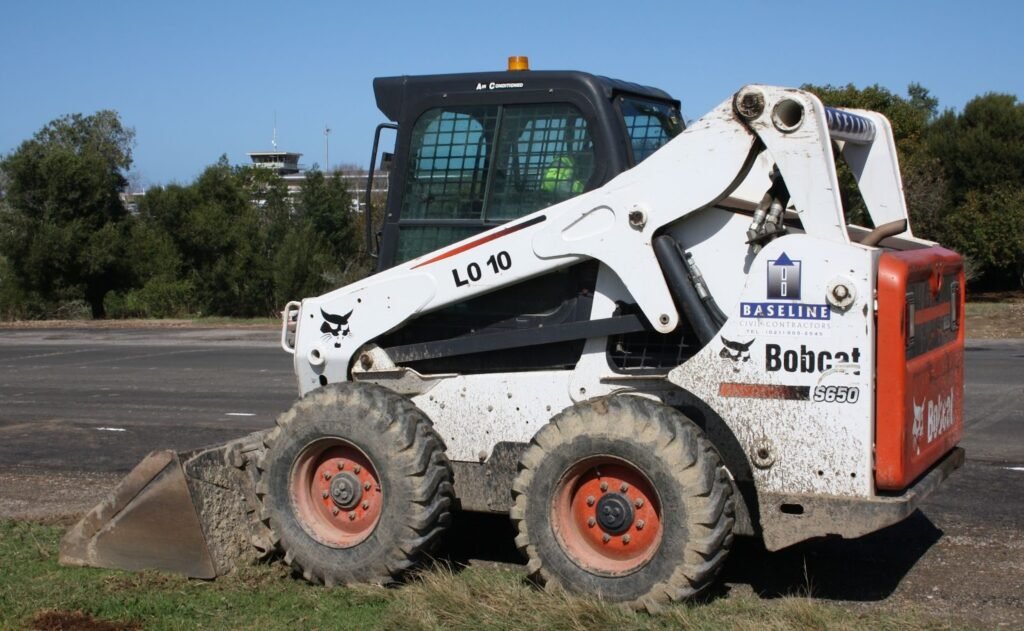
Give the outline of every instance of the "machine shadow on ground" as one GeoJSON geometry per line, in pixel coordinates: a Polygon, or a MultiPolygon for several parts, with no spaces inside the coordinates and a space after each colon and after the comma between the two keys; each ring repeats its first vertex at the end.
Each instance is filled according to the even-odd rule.
{"type": "Polygon", "coordinates": [[[807,595],[821,599],[851,601],[878,601],[890,597],[906,575],[943,536],[943,532],[922,512],[916,511],[902,522],[856,539],[831,537],[809,540],[776,552],[767,552],[759,539],[738,537],[722,574],[722,584],[746,584],[762,599],[796,595],[807,595]]]}
{"type": "MultiPolygon", "coordinates": [[[[892,595],[905,576],[944,534],[923,512],[917,511],[902,522],[857,539],[823,538],[806,541],[777,552],[768,552],[759,540],[748,537],[737,538],[720,580],[708,598],[724,597],[736,585],[747,585],[761,598],[769,599],[798,595],[808,595],[818,599],[852,601],[881,601],[892,595]]],[[[526,563],[514,544],[515,530],[507,516],[456,512],[452,526],[437,559],[456,571],[467,565],[478,562],[521,565],[526,563]]]]}

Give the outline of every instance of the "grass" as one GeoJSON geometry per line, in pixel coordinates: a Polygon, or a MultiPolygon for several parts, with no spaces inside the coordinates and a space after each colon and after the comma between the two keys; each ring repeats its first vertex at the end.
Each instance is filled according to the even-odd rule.
{"type": "Polygon", "coordinates": [[[442,568],[427,572],[397,590],[368,587],[325,589],[295,579],[280,564],[244,568],[210,583],[156,572],[132,573],[58,566],[56,559],[62,528],[26,522],[0,521],[0,629],[81,629],[118,631],[128,629],[396,629],[424,630],[441,629],[492,630],[509,629],[566,630],[628,629],[635,631],[682,629],[795,630],[897,629],[901,630],[950,629],[949,624],[912,611],[850,610],[798,596],[765,601],[753,596],[718,598],[707,604],[670,606],[655,614],[639,614],[593,599],[546,593],[528,584],[520,570],[472,567],[456,573],[442,568]]]}

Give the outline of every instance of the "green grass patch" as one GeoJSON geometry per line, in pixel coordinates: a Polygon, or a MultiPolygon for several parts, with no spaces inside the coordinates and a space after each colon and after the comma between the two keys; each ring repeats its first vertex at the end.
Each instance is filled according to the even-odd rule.
{"type": "Polygon", "coordinates": [[[521,570],[473,567],[460,572],[435,569],[396,589],[361,587],[328,589],[304,583],[278,564],[243,568],[215,581],[199,581],[157,572],[134,573],[58,566],[57,557],[62,528],[25,522],[0,521],[0,629],[243,629],[457,629],[476,630],[523,629],[566,630],[627,629],[631,631],[695,629],[781,630],[856,629],[922,630],[951,628],[948,624],[913,612],[853,611],[799,596],[765,601],[752,596],[716,599],[706,604],[669,606],[654,614],[636,613],[597,600],[542,592],[526,581],[521,570]]]}

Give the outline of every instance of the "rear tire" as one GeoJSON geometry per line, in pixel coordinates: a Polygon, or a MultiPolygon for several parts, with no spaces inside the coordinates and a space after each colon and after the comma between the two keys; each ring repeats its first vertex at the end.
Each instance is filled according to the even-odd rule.
{"type": "Polygon", "coordinates": [[[424,413],[405,398],[373,384],[341,383],[315,391],[297,403],[278,419],[278,426],[264,439],[268,449],[261,463],[263,474],[257,490],[263,509],[261,515],[284,554],[285,561],[307,580],[331,585],[364,582],[383,584],[397,579],[431,552],[449,523],[452,498],[452,474],[443,443],[424,413]]]}
{"type": "Polygon", "coordinates": [[[733,540],[734,511],[731,481],[713,446],[694,423],[671,407],[634,396],[611,396],[576,405],[560,413],[536,435],[520,460],[520,470],[513,486],[514,506],[510,514],[518,530],[517,545],[528,558],[530,575],[549,590],[561,588],[639,607],[692,598],[713,584],[733,540]]]}

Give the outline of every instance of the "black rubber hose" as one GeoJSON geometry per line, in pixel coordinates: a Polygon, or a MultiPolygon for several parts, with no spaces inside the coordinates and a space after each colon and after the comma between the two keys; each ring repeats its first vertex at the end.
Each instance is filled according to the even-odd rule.
{"type": "Polygon", "coordinates": [[[705,308],[690,278],[686,268],[677,251],[676,242],[671,236],[663,235],[654,239],[653,248],[671,292],[684,317],[688,320],[702,345],[707,344],[717,334],[718,328],[705,308]]]}
{"type": "Polygon", "coordinates": [[[727,317],[718,306],[700,272],[696,265],[692,260],[692,256],[687,254],[679,243],[675,242],[677,253],[686,266],[689,278],[695,287],[699,287],[703,284],[704,292],[697,291],[701,298],[705,308],[709,314],[717,329],[721,328],[727,319],[727,317]]]}

